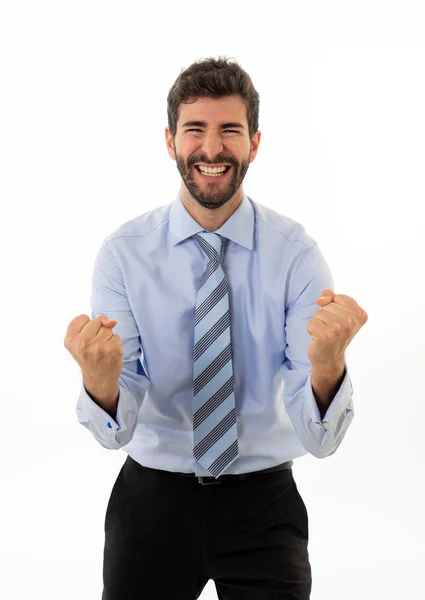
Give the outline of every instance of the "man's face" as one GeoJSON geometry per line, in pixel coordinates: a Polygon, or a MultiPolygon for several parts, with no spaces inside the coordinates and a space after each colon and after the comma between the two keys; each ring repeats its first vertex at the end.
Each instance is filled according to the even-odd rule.
{"type": "Polygon", "coordinates": [[[166,137],[169,153],[176,161],[178,170],[189,193],[202,207],[216,209],[228,202],[238,192],[250,164],[254,159],[257,151],[261,133],[257,132],[251,141],[249,135],[245,104],[239,95],[220,98],[200,98],[190,104],[181,104],[175,139],[173,140],[170,131],[166,127],[166,137]],[[226,171],[219,175],[201,173],[199,167],[216,168],[226,166],[226,171]]]}

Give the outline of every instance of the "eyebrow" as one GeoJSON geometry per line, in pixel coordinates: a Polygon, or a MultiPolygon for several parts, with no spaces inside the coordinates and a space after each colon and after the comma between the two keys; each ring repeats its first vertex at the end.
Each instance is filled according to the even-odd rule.
{"type": "MultiPolygon", "coordinates": [[[[187,126],[194,127],[207,127],[207,123],[204,121],[188,121],[182,125],[182,128],[187,126]]],[[[220,124],[221,128],[225,129],[230,128],[238,128],[245,129],[245,127],[241,124],[237,122],[228,122],[226,123],[222,123],[220,124]]]]}

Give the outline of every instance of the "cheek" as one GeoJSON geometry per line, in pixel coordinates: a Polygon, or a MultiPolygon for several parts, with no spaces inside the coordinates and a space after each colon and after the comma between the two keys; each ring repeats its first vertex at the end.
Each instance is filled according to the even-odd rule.
{"type": "Polygon", "coordinates": [[[194,156],[200,153],[199,145],[195,143],[190,143],[186,142],[186,143],[180,145],[179,149],[178,147],[179,154],[184,160],[185,164],[194,156]]]}

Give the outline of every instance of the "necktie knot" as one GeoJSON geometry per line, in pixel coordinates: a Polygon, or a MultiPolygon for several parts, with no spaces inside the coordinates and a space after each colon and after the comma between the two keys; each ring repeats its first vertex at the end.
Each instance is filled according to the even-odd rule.
{"type": "Polygon", "coordinates": [[[204,252],[211,261],[221,262],[222,250],[222,243],[223,239],[221,235],[214,232],[209,232],[203,231],[198,233],[193,236],[201,247],[204,252]]]}

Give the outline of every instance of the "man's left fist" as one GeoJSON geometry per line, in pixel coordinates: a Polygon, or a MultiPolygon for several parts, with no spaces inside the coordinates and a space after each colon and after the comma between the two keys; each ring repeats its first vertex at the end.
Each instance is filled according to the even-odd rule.
{"type": "Polygon", "coordinates": [[[349,296],[335,293],[329,289],[325,289],[323,293],[324,298],[320,298],[316,301],[322,308],[314,313],[313,317],[307,323],[307,331],[312,337],[308,350],[308,358],[312,364],[330,367],[345,365],[345,350],[353,338],[368,319],[366,311],[362,309],[354,299],[349,296]]]}

